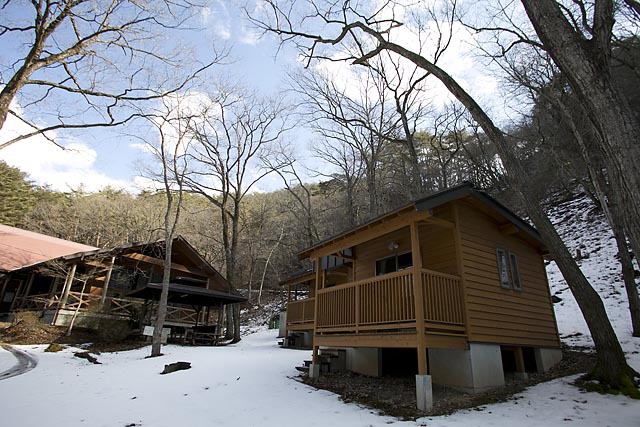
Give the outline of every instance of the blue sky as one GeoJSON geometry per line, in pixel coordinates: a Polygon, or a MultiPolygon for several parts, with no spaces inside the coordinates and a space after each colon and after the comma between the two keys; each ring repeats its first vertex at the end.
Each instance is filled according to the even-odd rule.
{"type": "MultiPolygon", "coordinates": [[[[65,190],[78,187],[81,182],[87,191],[94,191],[106,185],[136,190],[136,178],[140,173],[140,165],[146,161],[142,152],[132,146],[139,141],[129,135],[134,132],[140,132],[140,125],[131,127],[105,128],[86,131],[59,131],[54,134],[56,141],[69,149],[64,151],[38,137],[22,141],[0,151],[0,159],[27,172],[32,180],[41,185],[48,185],[57,190],[65,190]]],[[[283,78],[287,71],[297,66],[295,56],[291,51],[284,51],[276,58],[277,44],[273,36],[261,36],[250,27],[242,10],[243,3],[236,1],[229,2],[213,1],[190,24],[200,29],[178,31],[173,43],[193,49],[196,57],[203,62],[212,56],[212,43],[220,47],[225,46],[230,52],[225,65],[216,66],[209,74],[210,79],[220,74],[255,89],[265,96],[281,93],[284,89],[283,78]]],[[[0,133],[0,142],[25,131],[25,127],[10,117],[0,133]]],[[[299,129],[295,135],[290,135],[289,139],[294,140],[303,147],[311,136],[305,129],[299,129]]],[[[3,43],[0,47],[0,59],[6,61],[14,55],[15,47],[3,43]]],[[[280,185],[276,179],[264,181],[261,190],[270,190],[280,185]]]]}
{"type": "MultiPolygon", "coordinates": [[[[57,141],[69,149],[63,151],[39,137],[20,142],[0,151],[0,158],[28,173],[30,178],[38,184],[65,191],[83,185],[86,190],[95,191],[106,185],[128,189],[135,192],[142,180],[138,178],[145,153],[133,146],[140,141],[130,136],[145,129],[133,126],[78,132],[60,131],[54,135],[57,141]]],[[[230,48],[229,65],[217,66],[210,75],[224,75],[260,91],[263,95],[280,94],[286,89],[284,77],[298,66],[296,51],[286,46],[275,56],[279,46],[273,35],[260,36],[248,23],[242,10],[245,2],[241,0],[222,1],[212,0],[206,9],[202,9],[190,25],[200,27],[200,30],[183,30],[172,35],[171,43],[192,48],[195,59],[204,61],[211,56],[212,43],[230,48]]],[[[472,53],[472,44],[468,33],[459,30],[453,46],[442,60],[446,70],[455,76],[485,105],[490,105],[493,111],[505,111],[501,104],[506,98],[498,93],[497,79],[487,73],[478,73],[479,63],[472,53]]],[[[314,137],[306,128],[299,127],[291,131],[286,139],[295,142],[299,162],[308,164],[314,161],[307,150],[314,137]]],[[[349,84],[353,67],[343,63],[330,63],[323,66],[349,84]]],[[[8,120],[0,133],[0,142],[24,130],[24,126],[14,120],[8,120]]],[[[435,82],[429,96],[443,104],[451,96],[435,82]]],[[[258,190],[267,191],[282,187],[279,178],[271,177],[260,184],[258,190]]],[[[416,42],[415,34],[398,32],[398,41],[410,46],[416,42]]],[[[13,47],[3,44],[0,48],[0,62],[11,56],[13,47]]],[[[248,0],[249,8],[257,0],[248,0]]]]}

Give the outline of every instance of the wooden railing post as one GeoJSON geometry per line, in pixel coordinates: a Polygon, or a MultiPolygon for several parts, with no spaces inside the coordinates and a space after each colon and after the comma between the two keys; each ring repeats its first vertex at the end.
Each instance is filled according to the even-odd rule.
{"type": "Polygon", "coordinates": [[[420,248],[419,231],[417,222],[412,222],[410,227],[413,269],[413,285],[415,304],[416,328],[417,339],[418,375],[427,375],[426,347],[424,303],[422,277],[422,257],[420,248]]]}
{"type": "Polygon", "coordinates": [[[361,307],[360,294],[360,289],[362,285],[356,285],[355,288],[355,332],[359,334],[360,314],[361,307]]]}

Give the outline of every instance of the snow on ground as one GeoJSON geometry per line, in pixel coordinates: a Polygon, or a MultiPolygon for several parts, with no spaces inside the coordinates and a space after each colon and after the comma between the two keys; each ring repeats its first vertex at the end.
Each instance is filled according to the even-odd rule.
{"type": "MultiPolygon", "coordinates": [[[[640,402],[624,397],[582,392],[570,384],[574,378],[559,379],[532,387],[509,401],[458,412],[450,416],[421,418],[414,423],[378,415],[370,409],[342,402],[333,393],[314,389],[296,381],[295,365],[310,357],[310,352],[278,348],[275,331],[262,330],[246,337],[236,346],[209,348],[164,346],[165,357],[144,359],[149,352],[148,348],[99,356],[101,366],[73,357],[72,348],[59,353],[43,353],[45,346],[21,346],[40,358],[37,368],[23,375],[0,381],[0,419],[3,425],[15,427],[58,426],[147,426],[151,427],[202,426],[282,427],[291,426],[372,426],[425,426],[444,427],[517,425],[521,427],[561,426],[638,426],[640,402]],[[159,376],[164,364],[189,360],[194,366],[189,370],[159,376]]],[[[640,370],[640,339],[631,337],[627,303],[619,267],[615,260],[616,246],[601,217],[591,215],[589,204],[582,200],[574,200],[554,209],[553,217],[573,252],[578,247],[587,258],[581,261],[582,268],[603,297],[614,326],[632,365],[640,370]]],[[[586,325],[555,264],[551,263],[548,268],[552,291],[564,300],[555,306],[561,336],[565,342],[577,345],[592,346],[586,325]]],[[[0,354],[0,370],[7,360],[5,352],[0,354]]]]}
{"type": "MultiPolygon", "coordinates": [[[[615,240],[603,216],[594,210],[592,203],[585,198],[580,197],[557,205],[551,210],[550,216],[571,252],[575,255],[576,249],[580,249],[583,259],[577,262],[587,278],[603,299],[609,317],[632,367],[640,372],[640,338],[632,337],[631,322],[628,309],[628,302],[619,262],[615,257],[618,252],[615,240]]],[[[554,262],[547,266],[547,272],[552,293],[563,299],[555,305],[556,317],[562,341],[571,345],[593,347],[593,343],[584,319],[571,292],[554,262]]],[[[635,268],[639,269],[636,262],[635,268]]]]}
{"type": "Polygon", "coordinates": [[[621,397],[584,393],[568,384],[570,379],[557,380],[533,387],[511,401],[460,412],[451,416],[422,418],[416,422],[400,421],[389,417],[376,415],[373,411],[353,404],[345,404],[334,394],[309,387],[296,381],[294,366],[308,356],[310,352],[277,348],[275,331],[263,331],[248,336],[237,346],[210,348],[164,347],[165,357],[145,359],[149,348],[98,356],[103,365],[92,365],[85,360],[73,357],[71,349],[58,353],[43,353],[45,346],[23,346],[40,358],[39,366],[31,372],[0,382],[0,412],[3,425],[15,427],[48,425],[81,426],[134,426],[173,427],[181,425],[198,426],[280,427],[293,426],[369,426],[373,427],[438,426],[448,427],[517,425],[523,427],[555,425],[572,426],[637,426],[640,402],[621,397]],[[192,369],[159,376],[164,364],[180,360],[192,362],[192,369]]]}
{"type": "Polygon", "coordinates": [[[0,348],[0,372],[3,372],[11,368],[16,364],[16,360],[14,356],[12,354],[1,347],[0,348]]]}

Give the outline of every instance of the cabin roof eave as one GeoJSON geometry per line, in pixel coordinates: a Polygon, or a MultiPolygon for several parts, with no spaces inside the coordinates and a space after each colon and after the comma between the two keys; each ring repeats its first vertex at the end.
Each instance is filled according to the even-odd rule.
{"type": "Polygon", "coordinates": [[[434,208],[459,199],[470,197],[489,207],[512,223],[521,231],[538,243],[542,251],[546,253],[546,248],[538,231],[499,202],[483,192],[476,189],[472,183],[466,182],[461,184],[414,201],[398,209],[370,220],[361,225],[326,239],[298,253],[299,260],[308,259],[316,251],[342,240],[346,240],[350,237],[373,226],[412,211],[431,213],[434,208]]]}

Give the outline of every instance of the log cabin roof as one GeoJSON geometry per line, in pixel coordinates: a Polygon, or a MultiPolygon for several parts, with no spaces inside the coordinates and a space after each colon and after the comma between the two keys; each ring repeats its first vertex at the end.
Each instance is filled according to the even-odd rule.
{"type": "Polygon", "coordinates": [[[58,258],[88,251],[96,250],[99,248],[53,237],[38,233],[0,224],[0,272],[10,272],[33,266],[44,262],[53,260],[58,258]]]}
{"type": "MultiPolygon", "coordinates": [[[[89,258],[103,258],[113,256],[118,256],[128,254],[150,254],[155,258],[162,259],[164,255],[165,239],[161,239],[150,242],[126,244],[112,248],[102,249],[96,248],[93,250],[80,253],[76,253],[63,257],[67,261],[83,260],[89,258]]],[[[173,244],[172,263],[184,264],[191,263],[195,264],[198,269],[209,276],[213,276],[220,279],[226,283],[226,279],[183,237],[179,235],[174,238],[173,244]]]]}
{"type": "Polygon", "coordinates": [[[515,226],[517,230],[522,231],[528,238],[536,243],[546,251],[540,235],[536,229],[524,220],[486,193],[475,188],[472,183],[466,182],[461,184],[416,200],[395,210],[372,219],[360,225],[321,241],[312,246],[305,249],[298,254],[299,260],[309,258],[312,252],[323,247],[357,234],[375,225],[380,224],[390,219],[413,212],[430,212],[435,208],[455,200],[470,199],[484,210],[502,218],[515,226]]]}

